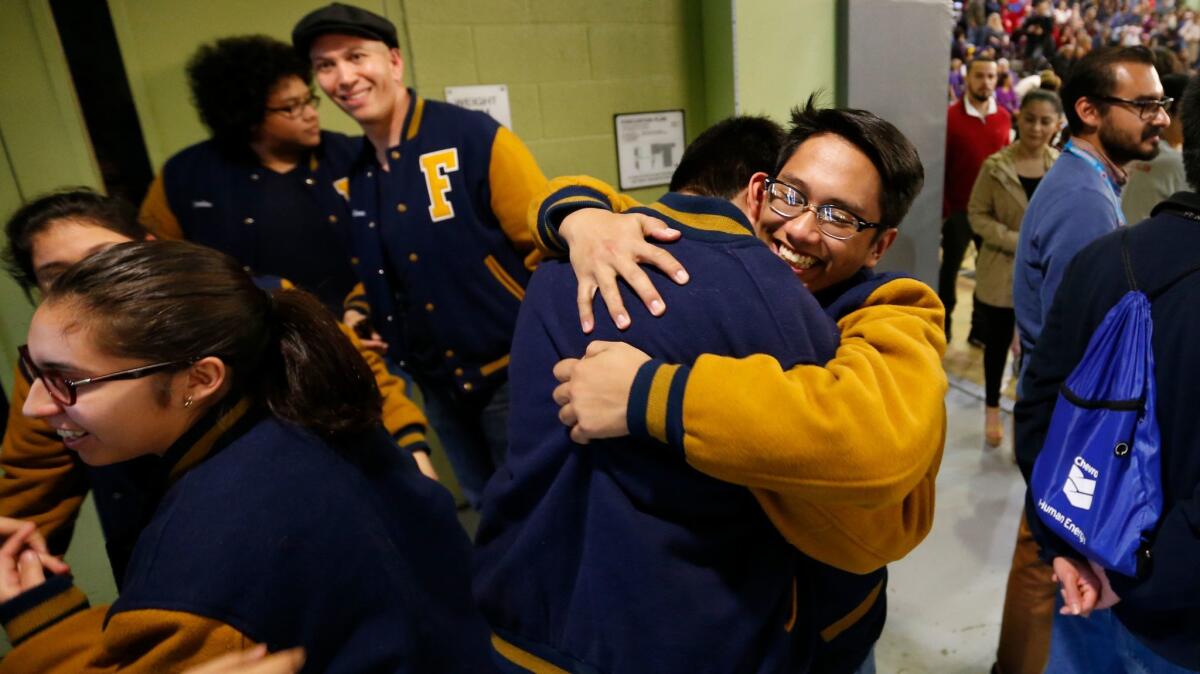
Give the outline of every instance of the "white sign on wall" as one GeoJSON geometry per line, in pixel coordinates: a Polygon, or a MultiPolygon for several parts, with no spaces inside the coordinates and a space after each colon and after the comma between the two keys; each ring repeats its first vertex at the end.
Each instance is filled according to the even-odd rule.
{"type": "Polygon", "coordinates": [[[512,127],[511,113],[507,85],[475,85],[469,86],[445,87],[445,98],[446,102],[469,109],[484,112],[511,131],[512,127]]]}
{"type": "Polygon", "coordinates": [[[678,164],[685,148],[684,110],[670,110],[665,111],[614,115],[615,134],[617,146],[620,190],[669,184],[673,171],[678,164]]]}

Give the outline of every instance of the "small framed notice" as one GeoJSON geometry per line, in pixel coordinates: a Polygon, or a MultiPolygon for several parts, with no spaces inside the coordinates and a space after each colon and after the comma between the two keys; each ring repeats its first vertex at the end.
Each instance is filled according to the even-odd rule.
{"type": "Polygon", "coordinates": [[[511,130],[512,126],[511,112],[507,85],[449,86],[444,89],[446,102],[469,109],[485,112],[502,125],[511,130]]]}
{"type": "Polygon", "coordinates": [[[620,190],[669,184],[673,172],[680,160],[685,147],[684,111],[681,109],[653,112],[615,114],[614,121],[618,160],[620,190]]]}

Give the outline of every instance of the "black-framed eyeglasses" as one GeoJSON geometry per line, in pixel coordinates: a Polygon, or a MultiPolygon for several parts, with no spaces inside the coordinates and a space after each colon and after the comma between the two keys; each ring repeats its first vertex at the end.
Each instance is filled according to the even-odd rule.
{"type": "Polygon", "coordinates": [[[33,379],[40,379],[48,392],[54,400],[64,407],[73,405],[76,401],[78,387],[107,381],[137,379],[163,370],[193,364],[197,359],[183,359],[147,365],[93,377],[72,380],[53,370],[39,368],[30,357],[27,345],[18,346],[19,363],[23,376],[32,383],[33,379]]]}
{"type": "Polygon", "coordinates": [[[808,210],[816,216],[819,230],[825,235],[838,240],[846,240],[866,229],[886,229],[884,225],[866,221],[850,211],[840,207],[828,204],[818,205],[810,204],[807,195],[796,188],[774,178],[766,178],[764,182],[769,207],[774,213],[790,220],[798,217],[808,210]]]}
{"type": "Polygon", "coordinates": [[[269,113],[279,113],[290,119],[296,119],[302,116],[306,107],[311,106],[314,110],[319,107],[321,99],[317,96],[310,93],[308,97],[304,99],[288,105],[274,108],[269,107],[265,109],[269,113]]]}
{"type": "Polygon", "coordinates": [[[1140,119],[1144,121],[1148,121],[1154,119],[1157,115],[1159,110],[1161,110],[1169,115],[1168,111],[1175,99],[1170,97],[1166,97],[1156,100],[1133,100],[1112,96],[1096,96],[1095,99],[1111,103],[1125,105],[1137,111],[1140,119]]]}

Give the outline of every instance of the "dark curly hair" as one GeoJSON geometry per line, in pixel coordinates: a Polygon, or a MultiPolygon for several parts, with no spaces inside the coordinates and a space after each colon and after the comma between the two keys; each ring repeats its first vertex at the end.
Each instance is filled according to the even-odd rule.
{"type": "Polygon", "coordinates": [[[252,139],[253,129],[264,120],[266,102],[274,86],[287,76],[296,76],[311,86],[311,65],[299,57],[290,45],[264,35],[228,37],[201,46],[188,62],[186,69],[193,102],[202,121],[209,130],[213,138],[223,149],[235,153],[243,153],[252,139]]]}

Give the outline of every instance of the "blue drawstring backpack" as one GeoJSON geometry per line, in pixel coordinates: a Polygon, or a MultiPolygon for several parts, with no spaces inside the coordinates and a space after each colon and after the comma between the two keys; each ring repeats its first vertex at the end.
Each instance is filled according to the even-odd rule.
{"type": "Polygon", "coordinates": [[[1130,289],[1108,313],[1092,335],[1084,356],[1061,387],[1044,444],[1035,463],[1030,484],[1036,514],[1047,527],[1084,556],[1107,569],[1133,577],[1137,576],[1139,559],[1149,559],[1149,535],[1162,513],[1160,435],[1155,413],[1155,386],[1150,297],[1138,289],[1122,234],[1122,256],[1130,289]]]}

